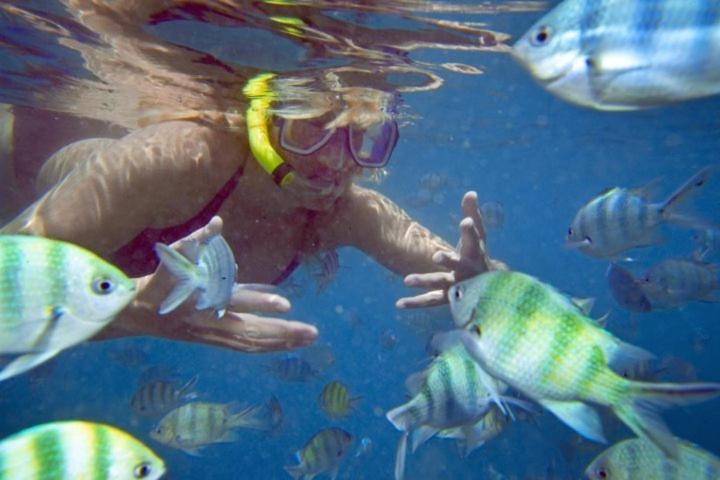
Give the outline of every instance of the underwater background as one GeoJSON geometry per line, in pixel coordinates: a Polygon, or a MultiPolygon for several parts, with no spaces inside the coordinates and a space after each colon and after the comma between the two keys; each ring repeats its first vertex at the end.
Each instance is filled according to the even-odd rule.
{"type": "MultiPolygon", "coordinates": [[[[142,338],[85,343],[25,375],[0,383],[0,438],[32,425],[62,419],[85,419],[118,425],[151,446],[168,464],[168,478],[228,478],[289,479],[282,467],[295,463],[294,454],[319,429],[340,425],[355,437],[355,446],[340,468],[339,479],[391,478],[398,433],[385,418],[385,412],[407,400],[404,378],[428,364],[426,345],[432,332],[453,327],[448,307],[411,311],[396,310],[394,300],[410,293],[401,280],[358,251],[340,249],[338,273],[327,287],[319,290],[308,267],[294,273],[288,295],[294,304],[290,317],[316,324],[320,331],[319,344],[329,346],[335,359],[321,375],[303,382],[284,382],[267,367],[287,354],[247,354],[197,345],[142,338]],[[274,394],[281,402],[284,414],[282,429],[276,436],[242,429],[238,442],[208,446],[198,458],[153,442],[148,434],[155,422],[135,416],[129,405],[141,375],[149,366],[170,371],[173,378],[188,379],[198,373],[197,391],[203,401],[261,403],[274,394]],[[317,405],[324,384],[338,379],[363,398],[353,413],[342,419],[329,421],[317,405]],[[354,450],[365,436],[373,447],[357,457],[354,450]]],[[[382,183],[372,185],[453,245],[457,241],[460,198],[466,190],[477,190],[480,202],[500,202],[505,216],[503,227],[488,229],[488,250],[492,256],[578,297],[596,297],[594,316],[610,312],[608,329],[625,341],[651,351],[660,358],[670,357],[684,360],[683,380],[720,381],[720,304],[694,302],[680,309],[637,315],[619,308],[610,297],[606,276],[608,261],[594,259],[562,246],[567,229],[578,209],[597,193],[612,186],[639,187],[659,178],[655,199],[662,199],[703,166],[720,163],[720,98],[710,98],[647,111],[608,113],[572,106],[548,94],[507,53],[430,50],[414,50],[409,57],[418,62],[468,64],[482,71],[480,75],[443,71],[444,85],[435,91],[402,94],[403,109],[412,119],[401,124],[399,142],[382,183]]],[[[576,434],[546,411],[530,421],[511,422],[503,433],[463,460],[451,440],[432,439],[407,458],[406,479],[574,479],[605,446],[577,440],[576,434]]],[[[673,434],[720,454],[720,409],[716,400],[694,406],[662,412],[673,434]]],[[[251,29],[233,40],[231,32],[214,32],[213,40],[227,33],[226,55],[249,54],[248,40],[268,47],[255,66],[278,69],[295,58],[292,45],[251,29]]],[[[688,256],[694,248],[692,231],[669,226],[660,245],[632,252],[643,266],[671,256],[688,256]]],[[[519,38],[544,12],[539,11],[481,16],[491,29],[519,38]]],[[[713,222],[720,223],[720,178],[712,178],[707,186],[686,207],[713,222]]],[[[81,61],[68,50],[48,46],[48,61],[82,69],[81,61]]],[[[608,415],[605,425],[609,443],[632,436],[627,428],[608,415]]],[[[200,24],[196,33],[182,38],[198,50],[209,47],[200,24]]],[[[15,52],[0,48],[0,63],[6,71],[21,60],[15,52]]],[[[18,102],[17,92],[0,85],[0,102],[18,102]]],[[[49,2],[33,2],[39,9],[64,14],[49,2]]],[[[170,41],[176,33],[170,26],[157,32],[170,41]]],[[[4,12],[0,24],[4,28],[17,22],[4,12]]],[[[27,29],[21,33],[42,42],[43,34],[27,29]]]]}

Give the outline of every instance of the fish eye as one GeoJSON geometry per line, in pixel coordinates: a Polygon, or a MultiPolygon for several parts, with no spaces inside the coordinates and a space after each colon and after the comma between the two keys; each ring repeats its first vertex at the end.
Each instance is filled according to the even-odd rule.
{"type": "Polygon", "coordinates": [[[460,286],[456,286],[456,287],[453,292],[453,296],[454,300],[459,301],[463,298],[463,294],[462,289],[460,286]]]}
{"type": "Polygon", "coordinates": [[[475,324],[473,324],[473,325],[470,330],[472,330],[470,331],[478,336],[478,337],[481,336],[481,329],[479,325],[475,324]]]}
{"type": "Polygon", "coordinates": [[[115,283],[111,280],[107,278],[98,278],[93,281],[92,288],[93,292],[100,295],[105,295],[111,293],[115,288],[115,283]]]}
{"type": "Polygon", "coordinates": [[[549,26],[544,25],[540,27],[536,33],[531,37],[531,43],[536,46],[542,46],[546,44],[549,40],[551,35],[551,30],[549,26]]]}
{"type": "Polygon", "coordinates": [[[574,235],[574,231],[572,227],[569,227],[568,230],[568,237],[572,237],[574,235]]]}
{"type": "Polygon", "coordinates": [[[152,468],[149,462],[143,462],[135,467],[133,471],[134,478],[140,479],[148,477],[152,472],[152,468]]]}
{"type": "Polygon", "coordinates": [[[602,469],[601,469],[597,471],[599,478],[604,479],[608,478],[608,474],[606,470],[602,469]]]}
{"type": "Polygon", "coordinates": [[[592,243],[592,238],[589,236],[585,236],[584,239],[587,243],[592,244],[593,242],[592,243]]]}

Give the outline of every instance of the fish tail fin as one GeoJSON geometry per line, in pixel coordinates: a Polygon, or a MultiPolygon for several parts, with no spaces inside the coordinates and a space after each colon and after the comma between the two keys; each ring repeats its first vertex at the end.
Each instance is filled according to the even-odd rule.
{"type": "Polygon", "coordinates": [[[268,410],[265,405],[252,405],[242,409],[242,410],[237,413],[231,415],[229,421],[230,428],[240,427],[258,430],[272,430],[272,423],[268,410]]]}
{"type": "Polygon", "coordinates": [[[301,478],[304,474],[304,470],[301,464],[296,466],[285,466],[284,468],[286,472],[290,475],[296,480],[301,478]]]}
{"type": "Polygon", "coordinates": [[[155,251],[163,265],[178,279],[178,283],[162,303],[159,310],[160,315],[166,314],[174,310],[190,296],[197,287],[198,283],[197,277],[196,268],[190,261],[177,251],[162,243],[155,243],[155,251]]]}
{"type": "Polygon", "coordinates": [[[198,373],[191,378],[179,389],[178,394],[178,398],[185,400],[195,400],[198,396],[197,392],[194,391],[195,386],[199,378],[198,373]]]}
{"type": "Polygon", "coordinates": [[[635,433],[640,437],[649,440],[657,446],[670,458],[677,458],[677,440],[671,433],[657,413],[659,409],[702,402],[714,397],[720,394],[720,384],[714,383],[697,383],[685,384],[630,382],[630,392],[620,403],[612,408],[620,419],[635,433]]]}
{"type": "Polygon", "coordinates": [[[403,480],[404,476],[405,464],[407,454],[408,432],[403,432],[403,433],[398,443],[395,460],[394,477],[395,480],[403,480]]]}
{"type": "Polygon", "coordinates": [[[707,181],[714,172],[715,168],[708,165],[702,169],[685,182],[666,199],[660,206],[660,212],[668,221],[675,222],[682,222],[685,217],[680,215],[675,214],[671,211],[676,206],[690,194],[696,190],[704,186],[707,181]]]}

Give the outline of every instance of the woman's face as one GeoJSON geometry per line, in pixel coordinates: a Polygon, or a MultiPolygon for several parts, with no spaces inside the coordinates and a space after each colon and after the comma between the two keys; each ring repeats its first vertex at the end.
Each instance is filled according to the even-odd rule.
{"type": "MultiPolygon", "coordinates": [[[[347,135],[347,129],[341,128],[335,131],[330,139],[323,147],[312,153],[305,155],[296,154],[281,147],[279,140],[275,142],[277,150],[287,163],[295,169],[296,177],[292,183],[285,188],[289,188],[302,207],[313,210],[327,210],[333,206],[338,198],[349,188],[353,176],[362,170],[354,161],[348,148],[347,135]]],[[[278,129],[275,127],[274,138],[278,139],[278,129]]]]}

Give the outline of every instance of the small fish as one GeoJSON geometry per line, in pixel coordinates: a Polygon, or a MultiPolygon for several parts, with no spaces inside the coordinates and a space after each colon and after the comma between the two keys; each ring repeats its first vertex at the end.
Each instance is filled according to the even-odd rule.
{"type": "Polygon", "coordinates": [[[505,218],[504,209],[501,202],[491,201],[483,203],[480,207],[483,223],[485,227],[500,229],[504,224],[505,218]]]}
{"type": "Polygon", "coordinates": [[[168,413],[150,433],[151,438],[167,446],[182,450],[191,455],[199,455],[199,450],[209,444],[218,443],[235,442],[238,438],[234,430],[239,427],[260,430],[268,430],[272,427],[271,422],[267,415],[267,409],[265,405],[257,405],[245,407],[240,410],[236,403],[222,404],[215,403],[193,402],[179,407],[168,413]]]}
{"type": "Polygon", "coordinates": [[[462,342],[470,355],[490,374],[542,405],[574,430],[591,440],[604,442],[605,438],[599,416],[590,403],[608,407],[636,434],[653,442],[671,457],[676,452],[677,443],[653,409],[673,405],[684,405],[710,399],[720,394],[720,383],[693,383],[683,384],[638,382],[627,379],[610,369],[648,359],[651,355],[642,349],[622,342],[581,312],[571,300],[554,288],[526,274],[507,271],[492,271],[456,284],[449,289],[448,295],[455,324],[464,329],[450,334],[444,340],[449,345],[451,340],[462,342]]]}
{"type": "Polygon", "coordinates": [[[353,438],[351,434],[341,428],[327,428],[316,433],[305,445],[302,449],[297,451],[296,455],[299,465],[283,467],[295,479],[303,478],[309,480],[322,473],[328,473],[333,480],[337,477],[340,464],[349,451],[353,438]]]}
{"type": "Polygon", "coordinates": [[[448,186],[449,180],[447,174],[441,173],[432,172],[424,174],[420,179],[419,183],[422,188],[430,192],[436,192],[448,186]]]}
{"type": "Polygon", "coordinates": [[[651,266],[641,280],[642,289],[655,308],[673,308],[682,306],[692,301],[715,302],[720,301],[720,266],[693,259],[677,258],[673,259],[667,259],[651,266]]]}
{"type": "Polygon", "coordinates": [[[720,17],[716,0],[607,0],[601,1],[565,0],[542,18],[513,46],[512,54],[547,90],[569,102],[601,110],[628,110],[658,106],[720,93],[720,58],[715,53],[720,50],[720,17]]]}
{"type": "Polygon", "coordinates": [[[0,479],[27,480],[55,479],[62,480],[90,479],[109,480],[154,480],[162,477],[165,472],[165,465],[162,459],[140,441],[120,429],[107,425],[83,421],[62,421],[39,425],[26,429],[8,437],[0,442],[0,479]]]}
{"type": "Polygon", "coordinates": [[[269,411],[270,425],[270,430],[273,435],[278,435],[280,432],[282,427],[284,416],[283,412],[282,407],[278,399],[273,395],[267,405],[269,411]]]}
{"type": "MultiPolygon", "coordinates": [[[[149,362],[147,349],[133,345],[124,345],[108,351],[108,356],[110,360],[125,367],[133,369],[141,367],[145,365],[149,362]]],[[[121,342],[112,342],[116,344],[121,342]]]]}
{"type": "Polygon", "coordinates": [[[607,274],[608,282],[613,299],[624,309],[634,312],[650,312],[652,309],[652,305],[642,287],[640,280],[636,279],[630,271],[616,263],[611,263],[608,269],[607,274]]]}
{"type": "Polygon", "coordinates": [[[158,381],[142,384],[135,393],[131,399],[130,404],[135,413],[142,416],[154,417],[163,415],[180,405],[181,403],[195,399],[198,395],[192,391],[198,379],[197,374],[178,390],[173,383],[162,381],[158,381]]]}
{"type": "Polygon", "coordinates": [[[656,447],[651,443],[639,438],[633,438],[621,441],[611,446],[595,458],[585,470],[585,477],[590,480],[623,480],[646,479],[686,480],[705,479],[715,479],[720,478],[720,458],[684,440],[678,440],[678,455],[674,460],[668,458],[656,447]]]}
{"type": "Polygon", "coordinates": [[[270,364],[265,367],[277,378],[285,381],[294,382],[304,382],[309,381],[317,377],[320,372],[314,368],[309,362],[297,354],[287,354],[281,357],[273,359],[270,364]]]}
{"type": "Polygon", "coordinates": [[[40,237],[19,235],[0,235],[0,335],[0,354],[21,354],[0,371],[0,381],[24,372],[50,359],[62,351],[90,338],[105,327],[136,295],[135,285],[125,274],[90,251],[70,243],[40,237]]]}
{"type": "Polygon", "coordinates": [[[655,244],[660,241],[658,230],[662,224],[674,224],[694,228],[703,228],[704,224],[700,221],[675,212],[675,207],[691,193],[705,185],[714,170],[710,167],[705,167],[687,181],[663,202],[654,204],[649,200],[650,188],[628,189],[617,187],[608,190],[594,198],[579,210],[568,230],[566,245],[575,248],[588,255],[599,258],[615,258],[627,250],[638,247],[655,244]]]}
{"type": "Polygon", "coordinates": [[[422,444],[441,430],[460,427],[463,435],[469,438],[468,443],[476,444],[474,426],[489,410],[494,399],[507,388],[484,372],[459,344],[437,356],[427,369],[409,377],[406,384],[413,397],[406,403],[387,412],[386,417],[403,435],[398,446],[395,473],[396,480],[403,477],[405,458],[405,439],[410,436],[413,452],[422,444]]]}
{"type": "Polygon", "coordinates": [[[345,385],[336,381],[332,381],[325,385],[319,397],[319,403],[322,410],[332,419],[337,419],[346,416],[351,410],[355,408],[362,397],[351,397],[349,391],[345,385]]]}
{"type": "Polygon", "coordinates": [[[237,267],[232,250],[221,235],[215,235],[204,242],[192,241],[187,244],[188,258],[169,246],[161,243],[156,243],[155,250],[162,263],[172,274],[178,278],[178,283],[161,305],[158,313],[166,314],[174,310],[188,298],[195,290],[199,291],[196,309],[200,310],[212,308],[216,311],[218,318],[222,317],[231,299],[235,282],[237,267]]]}

